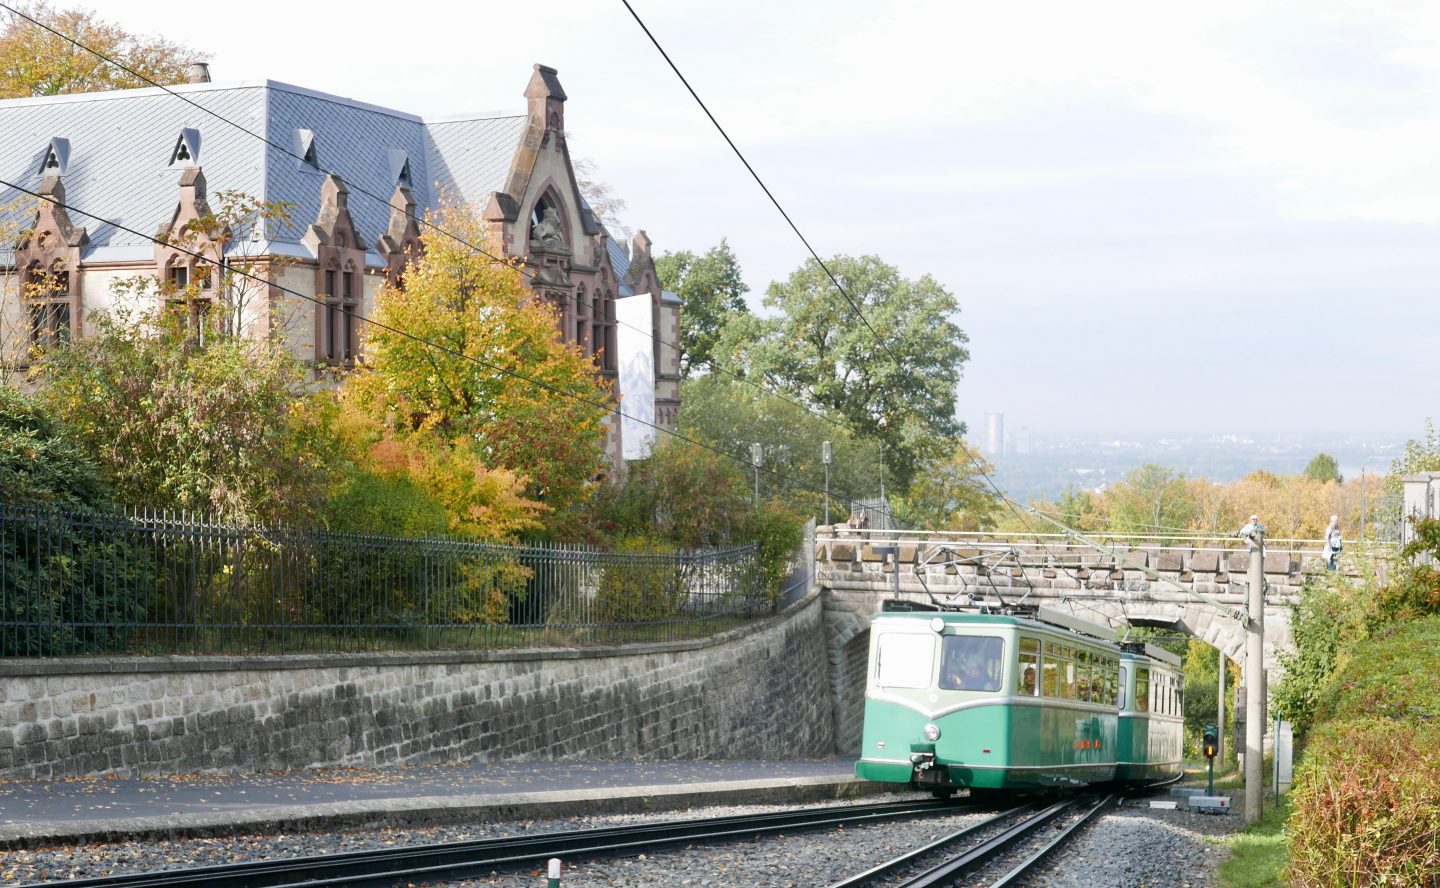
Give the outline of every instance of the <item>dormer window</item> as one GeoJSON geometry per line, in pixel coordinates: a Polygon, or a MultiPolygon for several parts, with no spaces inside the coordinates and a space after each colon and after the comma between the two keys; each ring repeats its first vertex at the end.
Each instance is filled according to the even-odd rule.
{"type": "Polygon", "coordinates": [[[59,176],[65,174],[68,163],[70,149],[69,140],[61,137],[55,137],[50,140],[41,163],[39,173],[41,177],[59,176]]]}
{"type": "Polygon", "coordinates": [[[200,139],[198,130],[191,128],[186,128],[181,131],[174,145],[169,163],[170,166],[194,166],[198,164],[199,158],[200,139]]]}
{"type": "Polygon", "coordinates": [[[410,161],[406,152],[398,149],[390,149],[385,152],[392,186],[403,187],[407,188],[411,187],[413,178],[410,161]]]}
{"type": "Polygon", "coordinates": [[[318,150],[318,142],[313,131],[306,129],[295,129],[294,134],[294,154],[298,156],[297,168],[319,171],[318,150]]]}

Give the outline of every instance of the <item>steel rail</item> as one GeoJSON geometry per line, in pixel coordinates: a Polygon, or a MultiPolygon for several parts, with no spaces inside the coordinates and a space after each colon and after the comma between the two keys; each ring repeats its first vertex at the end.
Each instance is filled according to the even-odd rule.
{"type": "Polygon", "coordinates": [[[954,812],[964,806],[936,800],[861,805],[828,806],[762,814],[715,817],[425,845],[130,874],[34,884],[72,888],[277,888],[304,885],[310,888],[380,886],[472,876],[539,863],[562,855],[572,860],[642,853],[691,843],[747,839],[761,834],[881,822],[898,818],[936,816],[954,812]]]}
{"type": "Polygon", "coordinates": [[[992,861],[1052,821],[1080,804],[1080,799],[1065,799],[1054,803],[998,835],[900,884],[897,888],[939,888],[950,885],[957,879],[992,861]]]}
{"type": "Polygon", "coordinates": [[[827,888],[862,888],[883,884],[894,884],[896,888],[937,888],[954,884],[957,880],[1006,853],[1049,823],[1082,803],[1078,797],[1056,801],[1041,809],[1038,803],[1027,804],[1004,812],[979,824],[966,828],[927,844],[871,869],[829,886],[827,888]],[[888,877],[915,864],[919,860],[977,832],[985,830],[998,822],[1018,815],[1025,815],[1024,819],[995,836],[970,847],[932,867],[899,883],[890,882],[888,877]]]}
{"type": "Polygon", "coordinates": [[[1008,888],[1021,884],[1021,880],[1039,864],[1057,851],[1062,845],[1087,824],[1103,809],[1108,806],[1115,800],[1115,796],[1109,795],[1099,800],[1075,821],[1060,831],[1043,846],[1014,869],[991,884],[990,888],[1008,888]]]}
{"type": "Polygon", "coordinates": [[[868,870],[827,886],[827,888],[862,888],[911,865],[917,861],[947,846],[993,826],[998,822],[1033,809],[1035,805],[1023,805],[1000,813],[980,823],[961,829],[868,870]]]}

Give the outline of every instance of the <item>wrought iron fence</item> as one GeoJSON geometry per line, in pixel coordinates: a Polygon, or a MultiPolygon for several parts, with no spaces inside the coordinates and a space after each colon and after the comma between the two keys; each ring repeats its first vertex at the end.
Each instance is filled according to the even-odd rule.
{"type": "Polygon", "coordinates": [[[510,545],[445,538],[407,538],[239,526],[196,515],[143,512],[120,516],[39,508],[0,509],[0,656],[45,656],[110,653],[215,654],[573,645],[676,639],[708,634],[774,610],[775,603],[763,585],[755,547],[658,554],[616,553],[570,544],[510,545]]]}

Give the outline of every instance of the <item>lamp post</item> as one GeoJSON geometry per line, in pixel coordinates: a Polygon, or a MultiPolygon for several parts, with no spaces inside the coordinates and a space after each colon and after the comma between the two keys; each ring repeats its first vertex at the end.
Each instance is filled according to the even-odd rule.
{"type": "Polygon", "coordinates": [[[824,524],[830,526],[830,498],[829,494],[830,478],[830,469],[832,462],[832,451],[831,442],[827,440],[822,443],[822,461],[824,466],[825,480],[825,491],[824,524]]]}
{"type": "Polygon", "coordinates": [[[759,486],[760,468],[762,464],[762,445],[758,442],[752,443],[751,452],[752,464],[754,468],[754,504],[756,509],[758,509],[759,499],[759,486]]]}

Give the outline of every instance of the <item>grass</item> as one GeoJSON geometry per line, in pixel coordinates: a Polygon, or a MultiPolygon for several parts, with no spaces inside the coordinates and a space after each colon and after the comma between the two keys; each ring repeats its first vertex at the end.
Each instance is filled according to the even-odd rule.
{"type": "Polygon", "coordinates": [[[1261,820],[1224,841],[1231,848],[1231,856],[1219,869],[1220,884],[1226,888],[1268,888],[1287,885],[1282,875],[1289,863],[1289,852],[1285,828],[1290,812],[1288,800],[1282,797],[1279,804],[1267,803],[1261,820]]]}

